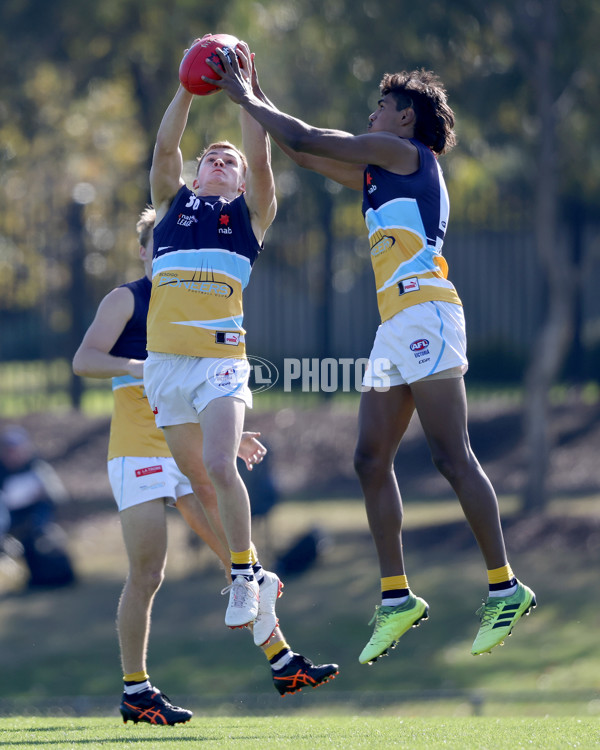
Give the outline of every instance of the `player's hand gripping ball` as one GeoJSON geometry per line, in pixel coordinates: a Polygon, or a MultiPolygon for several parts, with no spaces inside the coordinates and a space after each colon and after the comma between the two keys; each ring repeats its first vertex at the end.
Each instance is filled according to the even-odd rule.
{"type": "Polygon", "coordinates": [[[206,95],[220,90],[219,87],[209,84],[202,80],[202,75],[213,79],[217,77],[214,70],[210,68],[206,62],[207,58],[222,68],[222,64],[216,50],[221,47],[227,56],[233,54],[233,50],[240,40],[230,34],[210,34],[196,41],[189,49],[182,59],[179,70],[179,79],[184,88],[192,94],[201,95],[206,95]]]}

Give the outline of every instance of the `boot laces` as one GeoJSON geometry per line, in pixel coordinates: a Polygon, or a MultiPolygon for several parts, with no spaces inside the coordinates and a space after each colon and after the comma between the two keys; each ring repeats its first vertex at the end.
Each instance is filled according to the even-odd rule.
{"type": "Polygon", "coordinates": [[[490,624],[496,619],[501,602],[498,598],[493,598],[491,601],[483,602],[482,606],[476,611],[476,615],[479,616],[482,625],[490,624]]]}
{"type": "Polygon", "coordinates": [[[221,590],[221,594],[224,595],[231,591],[233,596],[231,606],[236,607],[246,607],[246,600],[248,596],[253,596],[254,592],[249,582],[240,576],[236,576],[234,582],[221,590]],[[242,581],[236,580],[241,577],[242,581]]]}

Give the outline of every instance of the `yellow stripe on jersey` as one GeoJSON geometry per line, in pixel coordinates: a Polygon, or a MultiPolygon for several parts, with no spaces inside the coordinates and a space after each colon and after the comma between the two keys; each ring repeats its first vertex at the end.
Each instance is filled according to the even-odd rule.
{"type": "Polygon", "coordinates": [[[402,310],[414,305],[430,301],[445,301],[461,305],[461,301],[453,285],[447,281],[448,267],[444,258],[434,253],[433,249],[424,246],[422,235],[408,229],[394,227],[375,231],[370,238],[372,262],[376,285],[378,305],[382,322],[386,321],[402,310]]]}
{"type": "Polygon", "coordinates": [[[242,313],[242,287],[241,282],[225,274],[211,272],[210,279],[190,278],[189,270],[171,269],[156,274],[153,279],[148,321],[148,350],[152,351],[200,357],[226,357],[245,358],[244,328],[232,329],[232,319],[241,319],[242,313]],[[230,332],[234,335],[224,338],[216,333],[230,332]]]}
{"type": "Polygon", "coordinates": [[[407,229],[389,229],[385,231],[378,230],[370,236],[371,257],[376,275],[377,288],[393,274],[399,265],[412,259],[423,246],[423,238],[417,233],[407,229]]]}
{"type": "Polygon", "coordinates": [[[377,300],[382,323],[391,318],[398,312],[416,304],[432,301],[442,301],[463,305],[454,288],[445,288],[435,285],[428,285],[422,281],[418,281],[419,286],[417,290],[400,295],[397,284],[377,293],[377,300]]]}
{"type": "Polygon", "coordinates": [[[155,424],[154,416],[143,388],[142,384],[132,384],[116,388],[113,392],[114,404],[111,422],[108,452],[108,460],[117,457],[129,456],[150,457],[167,457],[171,455],[162,432],[155,424]]]}

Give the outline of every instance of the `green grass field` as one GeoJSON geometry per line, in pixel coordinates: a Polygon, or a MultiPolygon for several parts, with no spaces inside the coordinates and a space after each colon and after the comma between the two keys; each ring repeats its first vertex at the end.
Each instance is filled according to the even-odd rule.
{"type": "MultiPolygon", "coordinates": [[[[186,529],[174,511],[169,518],[170,552],[166,579],[155,601],[149,656],[151,679],[175,701],[207,716],[284,714],[373,714],[411,719],[433,716],[538,717],[600,718],[600,676],[598,546],[562,544],[554,537],[519,540],[516,530],[506,532],[515,570],[536,590],[539,606],[491,656],[472,657],[468,651],[478,623],[474,613],[485,590],[485,578],[478,552],[468,537],[464,546],[456,536],[457,503],[407,503],[406,553],[414,589],[430,602],[430,620],[406,634],[391,655],[366,668],[356,659],[370,632],[368,624],[377,595],[378,573],[361,501],[284,502],[274,510],[269,527],[256,529],[267,563],[275,545],[285,547],[296,534],[316,524],[326,532],[330,542],[318,563],[299,578],[289,577],[277,611],[290,646],[318,662],[336,661],[341,673],[332,684],[281,699],[275,692],[264,655],[253,646],[249,633],[228,631],[223,625],[222,575],[206,551],[190,549],[186,529]],[[563,590],[559,597],[554,592],[558,581],[563,590]]],[[[116,512],[106,512],[74,525],[69,531],[81,581],[75,588],[29,593],[10,592],[8,571],[0,571],[0,714],[59,714],[63,695],[65,710],[82,715],[116,714],[121,688],[114,618],[126,566],[116,512]]],[[[571,518],[599,511],[597,498],[568,502],[571,518]]],[[[564,501],[554,502],[549,515],[564,513],[564,501]]],[[[502,498],[506,518],[510,517],[510,501],[502,498]]]]}
{"type": "Polygon", "coordinates": [[[88,750],[116,750],[137,746],[160,750],[182,750],[193,747],[209,750],[278,750],[286,748],[297,750],[312,750],[323,748],[351,750],[393,747],[415,750],[441,748],[449,750],[518,750],[522,748],[548,750],[567,748],[591,749],[600,746],[600,722],[596,719],[534,719],[434,718],[422,719],[353,717],[296,718],[292,717],[246,718],[229,717],[196,719],[188,724],[174,727],[157,727],[146,725],[124,725],[115,719],[99,718],[37,718],[17,717],[0,720],[0,748],[7,750],[30,747],[35,749],[70,750],[77,748],[88,750]]]}
{"type": "MultiPolygon", "coordinates": [[[[269,748],[364,747],[525,748],[600,747],[600,609],[600,533],[589,521],[600,518],[599,497],[553,499],[544,518],[508,526],[506,535],[512,567],[537,593],[539,606],[491,656],[471,657],[469,649],[478,624],[474,614],[486,589],[485,568],[455,500],[427,501],[406,497],[405,552],[411,588],[430,603],[430,620],[408,633],[390,655],[369,668],[358,664],[357,656],[371,631],[368,623],[377,600],[379,574],[361,500],[284,501],[273,509],[267,523],[255,524],[255,538],[266,566],[299,534],[317,525],[329,541],[317,563],[302,576],[286,578],[285,594],[277,605],[282,627],[291,647],[317,662],[336,661],[341,673],[332,684],[281,699],[274,690],[267,662],[247,632],[232,632],[223,627],[222,574],[208,552],[191,546],[186,528],[176,512],[169,513],[169,556],[166,579],[155,601],[148,663],[152,682],[197,715],[189,725],[172,728],[123,725],[118,714],[121,685],[114,617],[127,566],[117,514],[112,503],[65,523],[80,579],[76,587],[54,591],[22,592],[24,569],[0,558],[0,748],[116,748],[142,744],[149,748],[269,748]]],[[[503,518],[509,522],[517,506],[516,498],[500,497],[503,518]]]]}

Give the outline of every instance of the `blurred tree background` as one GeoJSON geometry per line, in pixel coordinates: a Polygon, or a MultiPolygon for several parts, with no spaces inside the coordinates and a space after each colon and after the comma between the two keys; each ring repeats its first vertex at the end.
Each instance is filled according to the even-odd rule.
{"type": "MultiPolygon", "coordinates": [[[[600,351],[599,259],[600,149],[597,134],[600,8],[594,0],[504,0],[410,3],[405,0],[223,0],[215,5],[189,0],[101,0],[93,4],[67,0],[4,0],[0,6],[0,361],[71,359],[101,297],[116,284],[139,275],[134,229],[136,217],[149,198],[148,175],[154,137],[161,117],[178,84],[177,71],[184,47],[206,32],[228,32],[246,40],[254,51],[263,89],[283,109],[316,125],[362,132],[378,98],[378,84],[384,72],[421,67],[435,69],[445,82],[457,119],[458,147],[443,160],[452,206],[448,251],[451,272],[470,236],[480,265],[458,289],[473,296],[488,275],[508,309],[531,301],[533,332],[508,322],[509,337],[499,343],[490,332],[471,338],[472,378],[524,381],[528,392],[526,421],[533,466],[525,502],[533,509],[543,503],[545,471],[551,446],[548,425],[548,391],[557,378],[578,382],[597,380],[600,351]],[[505,265],[512,264],[513,283],[500,283],[485,241],[493,236],[505,265]],[[519,266],[530,262],[528,276],[519,266]]],[[[362,276],[371,273],[358,195],[296,168],[275,148],[273,152],[280,212],[269,235],[260,274],[270,267],[301,290],[312,306],[304,316],[318,335],[310,356],[338,356],[329,323],[335,293],[344,293],[359,316],[377,322],[373,296],[356,306],[362,276]]],[[[212,137],[227,137],[239,143],[237,108],[222,94],[195,102],[183,144],[184,157],[191,160],[212,137]]],[[[277,315],[300,327],[304,314],[282,308],[277,315]]],[[[467,325],[482,313],[467,305],[467,325]]],[[[342,353],[365,357],[369,349],[361,342],[360,351],[342,353]]],[[[72,397],[77,405],[81,394],[74,380],[72,397]]],[[[276,359],[261,346],[256,353],[276,359]]],[[[304,356],[288,346],[287,356],[304,356]]],[[[373,339],[373,322],[365,338],[373,339]]]]}

